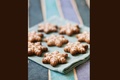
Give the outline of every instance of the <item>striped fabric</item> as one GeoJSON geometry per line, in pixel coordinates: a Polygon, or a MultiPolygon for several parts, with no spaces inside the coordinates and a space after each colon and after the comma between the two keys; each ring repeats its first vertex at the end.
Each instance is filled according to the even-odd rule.
{"type": "MultiPolygon", "coordinates": [[[[29,12],[29,27],[31,27],[44,20],[46,20],[51,17],[57,15],[55,16],[59,16],[67,19],[82,25],[83,24],[89,26],[90,26],[89,23],[90,25],[89,18],[90,18],[89,15],[90,14],[89,9],[87,5],[85,0],[28,0],[30,1],[29,12]]],[[[90,68],[89,70],[90,66],[90,61],[87,62],[77,67],[70,72],[66,74],[63,74],[56,72],[50,70],[41,66],[30,60],[29,59],[28,68],[28,80],[90,80],[90,68]]]]}

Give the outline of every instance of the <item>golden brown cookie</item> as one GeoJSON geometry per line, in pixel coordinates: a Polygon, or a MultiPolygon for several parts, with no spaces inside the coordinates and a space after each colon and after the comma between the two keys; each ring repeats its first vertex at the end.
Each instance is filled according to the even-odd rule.
{"type": "Polygon", "coordinates": [[[67,23],[66,25],[62,26],[59,27],[59,34],[65,34],[69,36],[74,35],[72,34],[76,34],[80,32],[80,29],[78,25],[77,24],[73,24],[67,23]]]}
{"type": "Polygon", "coordinates": [[[85,32],[78,34],[76,36],[79,42],[86,42],[90,44],[90,33],[85,31],[85,32]]]}
{"type": "Polygon", "coordinates": [[[42,41],[43,34],[42,33],[38,33],[34,31],[30,32],[28,32],[28,42],[35,42],[42,41]]]}
{"type": "Polygon", "coordinates": [[[48,50],[47,47],[41,46],[43,45],[39,42],[34,43],[28,42],[28,56],[37,55],[37,56],[41,56],[42,52],[44,52],[48,50]]]}
{"type": "Polygon", "coordinates": [[[51,53],[48,53],[44,54],[44,57],[42,61],[44,64],[49,64],[54,67],[55,66],[59,64],[63,64],[67,62],[66,58],[68,57],[68,54],[64,54],[66,53],[62,54],[58,52],[60,51],[55,51],[51,53]]]}
{"type": "Polygon", "coordinates": [[[86,44],[81,44],[80,42],[77,42],[73,43],[69,43],[65,46],[64,51],[67,52],[71,53],[73,55],[79,54],[83,54],[86,53],[87,49],[88,49],[88,45],[86,44]]]}
{"type": "Polygon", "coordinates": [[[65,39],[63,35],[51,35],[51,36],[44,39],[45,42],[47,42],[47,45],[50,46],[55,46],[60,47],[64,44],[68,43],[68,40],[66,38],[65,39]]]}
{"type": "Polygon", "coordinates": [[[42,23],[44,24],[39,24],[38,31],[41,32],[49,33],[52,32],[57,32],[57,25],[56,25],[49,23],[42,23]]]}

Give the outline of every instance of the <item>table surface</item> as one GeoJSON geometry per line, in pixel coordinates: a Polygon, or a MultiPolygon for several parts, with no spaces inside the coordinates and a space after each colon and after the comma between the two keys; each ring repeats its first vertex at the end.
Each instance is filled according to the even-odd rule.
{"type": "MultiPolygon", "coordinates": [[[[55,15],[56,15],[75,22],[79,24],[85,25],[89,27],[90,25],[90,9],[86,3],[86,0],[29,0],[29,28],[30,28],[35,25],[55,15]]],[[[90,61],[88,61],[85,63],[81,65],[80,65],[74,69],[69,73],[64,75],[59,73],[54,72],[42,66],[37,64],[34,62],[30,60],[29,59],[28,68],[28,80],[57,80],[55,79],[60,80],[62,79],[67,80],[90,80],[90,61]]]]}

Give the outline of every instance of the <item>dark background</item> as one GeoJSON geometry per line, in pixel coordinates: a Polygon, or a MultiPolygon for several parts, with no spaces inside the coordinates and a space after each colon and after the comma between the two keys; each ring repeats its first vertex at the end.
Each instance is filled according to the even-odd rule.
{"type": "MultiPolygon", "coordinates": [[[[91,74],[90,76],[91,80],[118,80],[120,79],[119,74],[120,70],[119,46],[120,42],[119,35],[119,20],[120,16],[119,9],[119,2],[115,1],[117,2],[113,1],[91,0],[91,12],[90,10],[91,16],[90,20],[91,32],[91,74]]],[[[28,23],[27,25],[28,19],[28,10],[27,0],[21,0],[19,1],[14,0],[10,1],[1,1],[0,9],[1,11],[1,15],[0,13],[1,19],[1,29],[0,33],[1,37],[1,53],[0,64],[1,62],[0,71],[1,75],[0,79],[3,80],[27,80],[28,76],[28,72],[27,52],[27,36],[28,30],[27,32],[28,27],[28,23]]]]}

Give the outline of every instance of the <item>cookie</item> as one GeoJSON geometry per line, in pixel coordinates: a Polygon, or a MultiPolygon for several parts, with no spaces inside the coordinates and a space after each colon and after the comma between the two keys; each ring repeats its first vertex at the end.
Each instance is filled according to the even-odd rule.
{"type": "Polygon", "coordinates": [[[69,43],[64,47],[64,51],[67,52],[71,53],[73,55],[79,54],[83,54],[86,53],[87,49],[88,49],[88,45],[86,44],[82,44],[79,42],[75,42],[73,43],[69,43]]]}
{"type": "Polygon", "coordinates": [[[57,32],[57,25],[56,25],[49,23],[42,23],[44,24],[39,24],[38,31],[41,32],[49,33],[52,32],[57,32]]]}
{"type": "Polygon", "coordinates": [[[42,53],[48,50],[47,47],[41,46],[43,45],[39,42],[34,43],[28,42],[28,56],[37,55],[37,56],[41,56],[42,53]]]}
{"type": "Polygon", "coordinates": [[[85,32],[78,34],[76,36],[79,42],[86,42],[90,44],[90,33],[85,31],[85,32]]]}
{"type": "Polygon", "coordinates": [[[30,32],[28,32],[28,42],[35,42],[42,41],[43,34],[42,33],[38,33],[34,31],[30,32]]]}
{"type": "Polygon", "coordinates": [[[66,58],[68,57],[68,54],[64,54],[66,53],[62,54],[58,52],[60,51],[55,51],[51,53],[46,53],[45,52],[44,57],[42,61],[44,64],[49,64],[54,67],[55,66],[57,66],[59,64],[63,64],[67,62],[66,58]]]}
{"type": "Polygon", "coordinates": [[[66,38],[65,39],[63,35],[51,35],[51,36],[44,39],[45,42],[47,42],[47,45],[50,46],[55,46],[60,47],[64,44],[68,43],[68,40],[66,38]]]}
{"type": "Polygon", "coordinates": [[[69,36],[74,35],[72,34],[76,34],[80,32],[80,29],[78,25],[76,24],[71,24],[69,23],[63,26],[60,26],[59,29],[59,34],[65,34],[69,36]]]}

